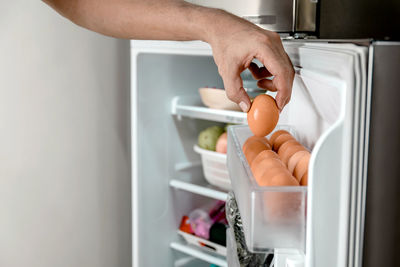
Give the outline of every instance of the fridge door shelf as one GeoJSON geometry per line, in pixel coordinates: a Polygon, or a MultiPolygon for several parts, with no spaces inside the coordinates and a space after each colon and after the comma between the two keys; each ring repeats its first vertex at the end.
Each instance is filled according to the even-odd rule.
{"type": "Polygon", "coordinates": [[[224,154],[204,149],[200,148],[198,145],[194,145],[194,151],[199,154],[200,154],[201,158],[203,171],[205,179],[212,185],[213,185],[226,190],[231,190],[231,183],[227,167],[227,158],[226,154],[224,154]]]}
{"type": "Polygon", "coordinates": [[[247,124],[247,114],[243,112],[237,111],[226,110],[214,109],[209,108],[203,105],[200,96],[196,95],[190,96],[176,96],[172,99],[171,108],[171,114],[178,116],[178,120],[182,116],[211,121],[240,124],[247,124]]]}
{"type": "Polygon", "coordinates": [[[189,244],[202,248],[205,250],[218,254],[225,257],[227,256],[227,251],[226,247],[223,246],[210,241],[202,238],[195,235],[189,234],[185,232],[178,230],[178,234],[183,237],[185,241],[189,244]]]}
{"type": "Polygon", "coordinates": [[[183,190],[196,194],[215,199],[219,200],[226,201],[227,197],[227,193],[209,184],[205,181],[201,184],[197,183],[191,183],[175,179],[173,179],[169,182],[170,186],[178,189],[183,190]]]}
{"type": "Polygon", "coordinates": [[[176,241],[178,242],[174,242],[170,243],[170,247],[175,250],[206,262],[222,267],[228,267],[228,265],[225,257],[219,255],[213,252],[208,252],[202,248],[196,246],[190,245],[185,243],[185,241],[176,241]]]}
{"type": "Polygon", "coordinates": [[[303,186],[260,187],[256,182],[242,151],[243,144],[248,137],[253,136],[248,126],[233,126],[228,128],[228,167],[233,189],[243,223],[243,228],[248,249],[253,252],[265,252],[270,251],[276,248],[290,248],[304,250],[305,244],[306,218],[306,207],[307,187],[303,186]]]}

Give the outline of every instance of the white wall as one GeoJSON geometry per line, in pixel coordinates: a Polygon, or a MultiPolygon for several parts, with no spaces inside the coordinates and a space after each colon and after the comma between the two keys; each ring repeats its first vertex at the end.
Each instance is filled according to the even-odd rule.
{"type": "Polygon", "coordinates": [[[98,267],[105,266],[109,267],[130,266],[131,256],[129,116],[129,42],[101,36],[78,27],[56,13],[40,1],[15,0],[11,1],[0,0],[0,266],[5,267],[98,267]]]}

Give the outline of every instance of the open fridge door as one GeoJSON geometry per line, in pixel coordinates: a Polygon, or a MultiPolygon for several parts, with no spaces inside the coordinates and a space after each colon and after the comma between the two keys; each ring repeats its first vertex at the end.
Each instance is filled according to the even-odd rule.
{"type": "Polygon", "coordinates": [[[296,139],[312,152],[308,172],[308,186],[306,190],[284,187],[273,189],[257,185],[241,149],[245,141],[251,134],[245,127],[235,126],[229,130],[228,164],[233,190],[243,224],[243,230],[247,247],[251,252],[264,253],[275,251],[275,267],[294,266],[356,266],[360,265],[363,231],[364,205],[363,193],[365,189],[370,91],[367,90],[367,66],[368,46],[342,43],[290,41],[283,44],[295,67],[296,73],[291,101],[281,114],[277,128],[288,126],[296,135],[296,139]],[[272,216],[277,204],[281,205],[286,218],[278,220],[272,216]],[[270,199],[280,199],[280,203],[275,202],[270,199]]]}
{"type": "Polygon", "coordinates": [[[305,266],[359,266],[360,262],[362,244],[364,207],[363,200],[363,193],[365,189],[369,109],[370,93],[367,89],[367,68],[368,46],[360,46],[353,44],[335,43],[289,43],[285,47],[294,64],[299,69],[295,82],[292,105],[289,111],[287,124],[292,125],[304,136],[304,144],[314,147],[309,167],[309,178],[307,204],[307,224],[305,254],[305,266]],[[302,97],[305,101],[296,101],[302,97]],[[309,114],[304,112],[309,109],[309,114]],[[317,140],[315,144],[311,142],[317,140]]]}

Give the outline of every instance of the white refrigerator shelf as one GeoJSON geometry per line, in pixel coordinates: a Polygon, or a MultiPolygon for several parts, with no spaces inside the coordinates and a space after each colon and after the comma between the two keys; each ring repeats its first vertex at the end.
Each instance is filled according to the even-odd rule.
{"type": "Polygon", "coordinates": [[[218,254],[225,257],[227,256],[227,249],[226,247],[221,245],[202,238],[192,234],[189,234],[185,232],[178,230],[178,234],[184,238],[187,243],[201,248],[210,252],[218,254]]]}
{"type": "Polygon", "coordinates": [[[171,113],[179,117],[182,116],[212,121],[228,123],[243,124],[247,124],[247,114],[243,112],[226,110],[212,109],[204,106],[201,101],[200,96],[194,95],[189,96],[176,96],[172,99],[171,108],[171,113]]]}
{"type": "Polygon", "coordinates": [[[179,189],[187,191],[196,194],[200,195],[219,200],[226,201],[227,197],[227,193],[223,191],[223,190],[216,187],[210,185],[206,182],[202,183],[192,183],[181,181],[176,179],[172,179],[170,182],[170,186],[179,189]]]}
{"type": "Polygon", "coordinates": [[[188,244],[184,241],[179,241],[175,242],[170,242],[170,247],[175,250],[191,256],[202,260],[209,263],[214,264],[221,267],[228,267],[228,265],[225,257],[223,257],[211,252],[207,252],[201,248],[191,245],[188,244]]]}

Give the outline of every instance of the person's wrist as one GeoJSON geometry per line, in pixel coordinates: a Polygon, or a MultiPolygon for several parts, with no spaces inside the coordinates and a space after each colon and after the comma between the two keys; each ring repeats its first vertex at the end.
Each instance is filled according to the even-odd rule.
{"type": "Polygon", "coordinates": [[[221,29],[228,27],[226,22],[231,15],[225,11],[220,9],[209,8],[205,7],[195,6],[194,9],[194,13],[192,18],[193,20],[195,30],[198,36],[198,39],[208,43],[212,45],[217,38],[222,34],[221,29]]]}

